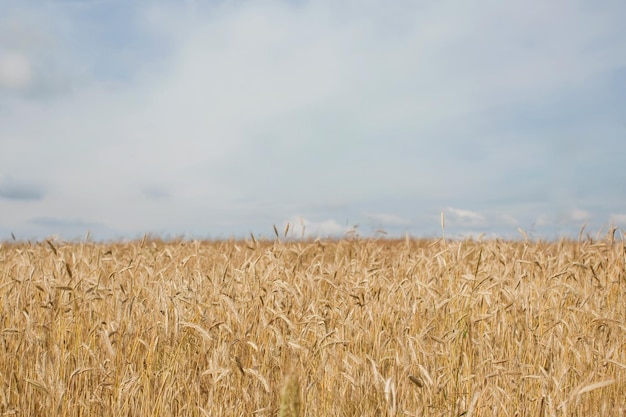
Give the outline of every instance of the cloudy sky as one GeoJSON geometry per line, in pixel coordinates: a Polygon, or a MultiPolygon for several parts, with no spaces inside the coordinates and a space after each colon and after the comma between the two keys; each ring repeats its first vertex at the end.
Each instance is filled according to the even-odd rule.
{"type": "Polygon", "coordinates": [[[294,231],[310,236],[341,235],[356,226],[363,236],[385,231],[390,235],[440,236],[442,212],[447,235],[519,236],[518,227],[535,237],[576,236],[583,224],[591,235],[613,224],[626,230],[626,3],[622,0],[515,0],[507,1],[253,0],[178,1],[74,0],[1,0],[0,5],[0,240],[43,238],[54,235],[64,239],[82,238],[88,230],[94,239],[136,238],[145,234],[213,238],[273,234],[273,224],[281,230],[288,221],[294,231]]]}

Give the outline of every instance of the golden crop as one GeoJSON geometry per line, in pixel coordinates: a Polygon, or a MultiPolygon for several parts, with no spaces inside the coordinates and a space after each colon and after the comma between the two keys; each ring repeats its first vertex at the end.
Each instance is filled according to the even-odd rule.
{"type": "Polygon", "coordinates": [[[293,242],[245,241],[214,242],[145,240],[127,243],[1,243],[0,248],[0,415],[31,416],[552,416],[626,416],[626,263],[624,242],[601,240],[547,242],[343,239],[338,241],[293,242]]]}

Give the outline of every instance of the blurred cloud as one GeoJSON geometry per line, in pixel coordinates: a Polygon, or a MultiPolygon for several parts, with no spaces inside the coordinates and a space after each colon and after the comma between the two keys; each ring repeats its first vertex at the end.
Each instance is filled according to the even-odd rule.
{"type": "Polygon", "coordinates": [[[350,231],[354,228],[343,226],[333,219],[314,221],[298,216],[294,216],[281,224],[281,229],[285,231],[288,223],[289,227],[287,237],[294,238],[311,238],[342,237],[346,235],[350,231]]]}
{"type": "Polygon", "coordinates": [[[146,197],[157,200],[162,199],[166,199],[172,197],[166,187],[156,185],[152,185],[154,186],[149,186],[143,187],[142,192],[146,197]]]}
{"type": "Polygon", "coordinates": [[[26,87],[30,84],[32,76],[32,69],[29,60],[24,56],[18,53],[7,52],[3,53],[0,53],[0,87],[4,88],[20,90],[26,87]]]}
{"type": "MultiPolygon", "coordinates": [[[[40,237],[58,236],[64,239],[82,239],[95,233],[98,239],[114,239],[122,237],[111,228],[99,222],[93,222],[77,219],[50,217],[36,217],[28,220],[28,223],[31,227],[30,231],[37,231],[40,237]]],[[[25,231],[26,236],[20,236],[20,238],[30,238],[28,231],[25,231]]]]}
{"type": "Polygon", "coordinates": [[[610,218],[610,222],[614,225],[620,227],[626,227],[626,213],[621,213],[617,214],[611,214],[610,218]]]}
{"type": "Polygon", "coordinates": [[[570,219],[573,221],[585,221],[589,220],[591,216],[589,212],[585,210],[578,209],[574,209],[569,213],[570,215],[570,219]]]}
{"type": "Polygon", "coordinates": [[[394,214],[378,213],[373,213],[367,212],[363,214],[365,214],[368,218],[377,223],[382,227],[389,226],[408,226],[411,222],[407,219],[406,219],[394,214]]]}
{"type": "Polygon", "coordinates": [[[0,197],[9,200],[41,200],[44,196],[43,187],[37,184],[29,182],[16,180],[9,176],[0,175],[0,197]]]}
{"type": "Polygon", "coordinates": [[[485,225],[485,219],[483,215],[477,212],[455,208],[449,207],[446,211],[445,221],[449,224],[454,225],[459,225],[471,227],[479,227],[485,225]]]}

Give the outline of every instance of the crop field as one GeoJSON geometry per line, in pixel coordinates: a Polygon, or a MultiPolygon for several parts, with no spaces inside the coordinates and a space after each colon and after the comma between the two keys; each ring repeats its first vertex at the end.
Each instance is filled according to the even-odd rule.
{"type": "Polygon", "coordinates": [[[610,234],[606,238],[557,241],[395,240],[354,238],[310,241],[253,240],[208,242],[144,240],[124,243],[62,242],[57,240],[0,243],[0,416],[572,416],[626,416],[626,257],[624,240],[610,234]]]}

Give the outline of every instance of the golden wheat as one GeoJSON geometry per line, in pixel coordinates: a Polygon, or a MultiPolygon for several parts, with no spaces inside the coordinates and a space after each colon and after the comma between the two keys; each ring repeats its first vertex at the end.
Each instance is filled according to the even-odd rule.
{"type": "Polygon", "coordinates": [[[22,416],[392,416],[519,416],[620,415],[626,406],[626,253],[624,244],[613,239],[548,242],[356,239],[306,242],[279,241],[274,242],[261,240],[218,242],[144,240],[126,243],[67,243],[50,240],[39,243],[1,243],[0,248],[0,344],[0,414],[22,416]]]}

